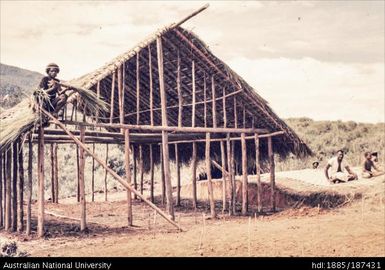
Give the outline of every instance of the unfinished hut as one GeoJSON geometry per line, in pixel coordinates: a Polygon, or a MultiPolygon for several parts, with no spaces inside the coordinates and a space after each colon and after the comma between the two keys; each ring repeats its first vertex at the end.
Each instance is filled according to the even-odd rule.
{"type": "MultiPolygon", "coordinates": [[[[223,209],[232,214],[236,213],[235,182],[235,173],[242,175],[242,190],[241,213],[247,215],[249,203],[258,204],[258,212],[262,209],[260,197],[261,188],[259,178],[262,169],[270,173],[271,195],[271,209],[275,209],[274,153],[284,157],[291,153],[301,157],[308,155],[312,152],[289,126],[276,115],[265,100],[245,81],[211,52],[206,44],[193,32],[181,27],[181,21],[163,28],[136,46],[95,71],[62,85],[73,89],[65,107],[63,116],[56,118],[40,107],[27,115],[17,116],[18,108],[3,112],[1,116],[2,121],[18,122],[17,135],[12,135],[7,124],[1,126],[1,160],[0,224],[6,230],[24,230],[25,222],[27,234],[31,232],[31,189],[37,188],[38,225],[37,232],[39,236],[44,236],[44,190],[45,182],[43,165],[49,157],[44,157],[44,147],[52,147],[57,153],[57,145],[63,143],[75,143],[79,148],[79,171],[78,184],[79,204],[82,209],[80,229],[86,229],[86,205],[84,184],[84,156],[86,152],[90,155],[127,189],[128,225],[132,225],[132,201],[136,196],[152,207],[173,225],[180,229],[179,225],[174,221],[174,204],[180,203],[180,173],[178,173],[177,190],[174,194],[170,176],[170,160],[176,161],[178,170],[181,163],[189,164],[192,172],[193,202],[196,207],[196,168],[198,160],[205,160],[211,216],[215,217],[217,211],[212,194],[212,174],[218,171],[223,182],[223,209]],[[121,177],[92,151],[92,144],[112,144],[124,144],[126,175],[121,177]],[[26,174],[22,165],[22,149],[27,148],[32,149],[32,144],[38,144],[37,187],[32,187],[32,161],[30,157],[26,174]],[[154,164],[160,164],[162,169],[162,197],[166,205],[165,212],[153,203],[154,164]],[[151,194],[143,194],[142,183],[136,181],[136,165],[140,171],[151,171],[151,194]],[[247,199],[249,173],[257,175],[257,201],[251,202],[247,199]],[[85,92],[90,92],[109,106],[98,111],[83,99],[85,92]],[[47,120],[51,125],[45,128],[47,120]],[[27,193],[23,196],[23,186],[27,193]]],[[[57,201],[57,191],[60,186],[60,168],[53,161],[56,170],[53,185],[53,200],[57,201]]]]}

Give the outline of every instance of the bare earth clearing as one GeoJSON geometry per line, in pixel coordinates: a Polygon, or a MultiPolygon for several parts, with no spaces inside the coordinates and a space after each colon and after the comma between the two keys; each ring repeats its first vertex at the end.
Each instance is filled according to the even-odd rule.
{"type": "MultiPolygon", "coordinates": [[[[292,186],[296,182],[294,188],[299,195],[305,188],[307,193],[324,191],[328,188],[334,193],[355,195],[339,207],[331,208],[293,204],[274,214],[267,213],[263,216],[235,217],[220,214],[218,219],[214,220],[205,219],[203,213],[209,213],[209,207],[202,202],[196,214],[191,208],[191,202],[187,199],[182,201],[183,207],[176,208],[176,218],[187,232],[177,232],[173,227],[158,216],[154,216],[154,211],[137,200],[134,205],[134,227],[130,228],[126,227],[126,211],[125,192],[109,193],[109,202],[102,202],[103,194],[97,194],[97,202],[87,204],[87,218],[89,233],[83,235],[79,233],[79,221],[47,215],[48,234],[45,240],[36,239],[34,235],[30,238],[25,237],[7,236],[18,241],[19,247],[34,256],[209,256],[376,256],[385,256],[385,214],[384,177],[378,177],[365,182],[361,181],[329,187],[311,185],[288,179],[277,179],[278,188],[284,189],[283,184],[292,186]]],[[[73,198],[61,200],[59,205],[47,204],[47,211],[74,218],[80,217],[80,209],[73,198]]],[[[220,212],[221,207],[218,203],[216,212],[220,212]]]]}

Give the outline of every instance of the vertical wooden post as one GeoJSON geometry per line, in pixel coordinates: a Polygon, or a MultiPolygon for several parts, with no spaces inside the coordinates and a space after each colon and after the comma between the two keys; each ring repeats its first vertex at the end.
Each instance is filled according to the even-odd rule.
{"type": "Polygon", "coordinates": [[[215,85],[214,76],[211,76],[211,80],[212,96],[212,113],[213,127],[216,128],[217,126],[216,108],[216,100],[215,85]]]}
{"type": "Polygon", "coordinates": [[[79,180],[80,176],[79,173],[80,169],[79,158],[79,147],[80,146],[76,145],[76,157],[77,173],[77,192],[76,194],[77,202],[80,202],[80,195],[79,180]]]}
{"type": "Polygon", "coordinates": [[[154,123],[153,104],[153,85],[152,68],[152,63],[151,48],[149,43],[148,47],[149,61],[149,75],[150,93],[150,123],[153,127],[154,123]]]}
{"type": "Polygon", "coordinates": [[[192,162],[191,166],[192,172],[192,182],[193,202],[193,206],[196,211],[197,207],[197,181],[196,177],[197,163],[197,144],[198,143],[194,142],[192,144],[192,162]]]}
{"type": "Polygon", "coordinates": [[[114,71],[111,76],[112,76],[111,89],[111,94],[110,111],[110,123],[114,122],[113,121],[114,115],[114,102],[115,86],[115,71],[114,71]]]}
{"type": "MultiPolygon", "coordinates": [[[[174,209],[172,193],[172,187],[170,175],[169,154],[168,135],[168,131],[162,131],[162,148],[164,168],[165,181],[166,189],[166,195],[167,203],[166,207],[169,215],[170,215],[172,220],[176,219],[175,218],[174,213],[174,209]]],[[[167,115],[167,103],[164,83],[163,62],[163,53],[161,36],[157,36],[157,47],[158,63],[159,81],[159,85],[161,100],[161,108],[162,122],[162,126],[168,126],[167,115]]]]}
{"type": "Polygon", "coordinates": [[[139,125],[140,121],[140,84],[140,75],[139,54],[139,50],[136,54],[136,124],[139,125]]]}
{"type": "Polygon", "coordinates": [[[179,51],[178,49],[177,60],[177,83],[178,101],[178,127],[182,127],[182,118],[183,108],[182,104],[183,102],[183,98],[181,88],[181,77],[180,56],[179,51]]]}
{"type": "MultiPolygon", "coordinates": [[[[98,100],[100,97],[100,81],[98,81],[97,84],[96,92],[98,100]]],[[[100,122],[99,121],[99,111],[96,111],[96,123],[100,122]]]]}
{"type": "Polygon", "coordinates": [[[38,146],[38,224],[37,231],[38,237],[43,237],[44,235],[44,184],[45,186],[44,179],[44,130],[41,126],[39,129],[38,146]]]}
{"type": "Polygon", "coordinates": [[[18,232],[22,232],[24,228],[24,210],[23,206],[24,198],[24,177],[23,156],[23,144],[21,140],[19,142],[18,163],[19,171],[18,192],[18,205],[17,230],[18,232]]]}
{"type": "MultiPolygon", "coordinates": [[[[105,172],[104,183],[104,200],[107,201],[108,201],[108,197],[107,193],[108,195],[107,180],[107,172],[108,172],[106,168],[105,172]]],[[[109,146],[110,145],[106,144],[106,153],[105,162],[107,165],[108,167],[108,158],[109,146]]]]}
{"type": "Polygon", "coordinates": [[[223,119],[224,123],[223,126],[224,128],[227,127],[227,120],[226,105],[226,95],[225,88],[223,88],[223,97],[222,102],[223,108],[222,106],[223,110],[223,119]]]}
{"type": "MultiPolygon", "coordinates": [[[[118,74],[117,78],[118,80],[118,95],[119,109],[119,113],[120,123],[122,124],[124,123],[124,119],[123,102],[123,89],[122,72],[122,66],[119,66],[118,70],[118,74]]],[[[122,132],[124,132],[123,129],[122,132]]]]}
{"type": "Polygon", "coordinates": [[[195,120],[196,102],[196,94],[195,77],[195,63],[196,62],[192,61],[192,127],[195,127],[195,120]]]}
{"type": "Polygon", "coordinates": [[[5,217],[6,199],[6,176],[7,178],[6,169],[6,163],[7,149],[5,149],[3,153],[3,165],[1,169],[2,169],[3,173],[3,179],[0,180],[3,182],[3,190],[2,194],[3,200],[3,227],[5,222],[5,217]]]}
{"type": "Polygon", "coordinates": [[[248,210],[248,182],[247,163],[247,148],[246,144],[245,133],[241,133],[241,138],[242,158],[242,215],[246,215],[248,210]]]}
{"type": "Polygon", "coordinates": [[[18,145],[19,139],[13,143],[13,165],[12,186],[12,203],[11,201],[12,207],[12,224],[11,222],[12,231],[16,231],[17,229],[17,212],[18,208],[17,207],[17,198],[18,192],[17,192],[18,172],[18,145]]]}
{"type": "MultiPolygon", "coordinates": [[[[94,195],[95,191],[94,187],[95,181],[95,160],[96,159],[92,158],[92,169],[91,186],[91,201],[94,202],[94,195]]],[[[95,143],[93,143],[93,147],[92,148],[93,154],[95,154],[95,143]]]]}
{"type": "MultiPolygon", "coordinates": [[[[129,131],[128,129],[124,129],[125,149],[125,169],[127,181],[128,185],[131,186],[131,176],[130,157],[130,144],[129,131]]],[[[133,222],[132,209],[132,195],[130,190],[127,190],[127,203],[128,207],[127,211],[128,217],[128,226],[132,226],[133,222]]]]}
{"type": "MultiPolygon", "coordinates": [[[[83,232],[86,230],[86,208],[85,187],[85,181],[84,177],[85,165],[85,158],[84,149],[80,147],[79,152],[80,160],[79,175],[79,179],[80,199],[81,210],[80,227],[80,231],[83,232]]],[[[84,126],[80,126],[80,140],[84,145],[85,137],[85,128],[84,126]]]]}
{"type": "MultiPolygon", "coordinates": [[[[132,148],[133,158],[133,168],[134,178],[133,176],[134,184],[134,189],[137,190],[137,155],[135,150],[135,146],[133,144],[132,148]]],[[[135,194],[134,193],[134,197],[135,201],[137,199],[137,195],[135,194]]]]}
{"type": "Polygon", "coordinates": [[[3,152],[0,151],[0,227],[4,226],[3,225],[3,152]]]}
{"type": "Polygon", "coordinates": [[[206,79],[206,75],[204,72],[204,90],[203,88],[204,94],[204,127],[207,127],[207,88],[206,79]]]}
{"type": "Polygon", "coordinates": [[[26,234],[30,236],[31,230],[31,212],[32,192],[32,162],[33,154],[32,137],[32,133],[28,133],[28,170],[27,189],[27,215],[26,230],[26,234]]]}
{"type": "Polygon", "coordinates": [[[51,201],[53,204],[56,200],[55,195],[55,184],[54,180],[55,172],[54,155],[54,148],[53,144],[50,144],[50,148],[51,168],[51,201]]]}
{"type": "Polygon", "coordinates": [[[272,136],[268,137],[268,155],[269,159],[270,175],[271,194],[271,199],[270,197],[271,203],[271,209],[272,211],[276,211],[275,192],[275,171],[274,156],[272,140],[272,136]]]}
{"type": "Polygon", "coordinates": [[[55,199],[54,203],[59,203],[59,188],[58,171],[58,154],[57,156],[58,151],[58,147],[57,143],[54,143],[54,162],[55,166],[54,183],[55,189],[54,193],[55,195],[55,199]]]}
{"type": "Polygon", "coordinates": [[[210,206],[211,218],[215,218],[216,216],[215,210],[215,206],[213,190],[211,172],[211,167],[210,148],[210,134],[208,131],[206,134],[205,157],[206,161],[206,170],[208,182],[208,186],[209,198],[210,206]]]}
{"type": "Polygon", "coordinates": [[[151,143],[150,145],[149,153],[150,157],[150,192],[151,202],[154,203],[154,163],[153,150],[153,146],[151,143]]]}
{"type": "Polygon", "coordinates": [[[236,185],[234,173],[233,162],[234,160],[233,147],[231,144],[230,138],[230,134],[227,134],[226,138],[227,158],[228,166],[228,170],[230,175],[231,191],[231,207],[229,207],[229,210],[231,214],[235,214],[236,212],[236,185]]]}
{"type": "Polygon", "coordinates": [[[11,181],[12,173],[11,175],[12,167],[12,148],[11,146],[7,149],[6,154],[6,169],[5,171],[6,175],[5,192],[6,190],[5,199],[5,214],[4,229],[8,231],[9,230],[11,229],[11,181]]]}
{"type": "Polygon", "coordinates": [[[180,194],[181,190],[181,184],[180,167],[178,145],[179,144],[175,144],[175,160],[176,164],[177,178],[177,192],[176,205],[178,206],[182,205],[180,204],[181,202],[180,194]]]}
{"type": "Polygon", "coordinates": [[[222,174],[222,210],[223,214],[224,212],[227,208],[226,203],[227,205],[227,177],[226,173],[224,173],[226,170],[226,161],[225,146],[224,141],[221,141],[220,144],[221,152],[221,156],[222,174]]]}
{"type": "Polygon", "coordinates": [[[238,128],[238,120],[237,107],[237,103],[236,96],[234,96],[234,127],[237,128],[238,128]]]}
{"type": "Polygon", "coordinates": [[[143,150],[142,145],[139,145],[139,162],[140,178],[140,193],[143,195],[144,174],[143,163],[143,150]]]}
{"type": "Polygon", "coordinates": [[[258,134],[255,134],[255,157],[256,155],[255,161],[256,171],[257,189],[257,209],[258,213],[261,213],[262,211],[262,204],[261,200],[262,196],[262,188],[260,178],[260,173],[259,154],[259,141],[258,134]]]}
{"type": "Polygon", "coordinates": [[[166,198],[165,189],[165,184],[164,167],[162,146],[160,144],[160,164],[161,184],[161,195],[162,193],[161,200],[161,204],[164,205],[165,203],[166,198]]]}

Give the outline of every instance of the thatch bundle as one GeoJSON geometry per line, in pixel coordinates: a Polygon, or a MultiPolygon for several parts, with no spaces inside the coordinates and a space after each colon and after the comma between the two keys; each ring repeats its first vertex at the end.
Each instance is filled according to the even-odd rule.
{"type": "MultiPolygon", "coordinates": [[[[29,132],[33,132],[37,127],[48,122],[48,118],[41,115],[39,108],[40,104],[49,103],[49,98],[45,91],[41,89],[36,89],[30,98],[26,98],[12,108],[0,113],[0,151],[4,151],[14,142],[29,132]]],[[[94,92],[77,87],[66,84],[61,84],[72,91],[70,95],[78,94],[77,96],[81,103],[88,108],[90,113],[94,114],[107,111],[109,106],[102,100],[100,100],[94,92]]]]}

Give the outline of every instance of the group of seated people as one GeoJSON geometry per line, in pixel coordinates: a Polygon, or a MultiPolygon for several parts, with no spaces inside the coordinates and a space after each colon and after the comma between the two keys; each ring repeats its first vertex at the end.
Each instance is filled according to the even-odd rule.
{"type": "MultiPolygon", "coordinates": [[[[344,160],[344,150],[339,150],[336,155],[329,160],[325,168],[325,175],[327,179],[330,183],[334,183],[345,182],[358,179],[358,175],[354,172],[352,170],[346,160],[344,160]]],[[[364,156],[365,159],[362,165],[362,169],[361,176],[364,178],[369,178],[379,176],[385,173],[384,172],[378,164],[378,156],[377,152],[365,152],[364,156]]],[[[314,169],[314,162],[313,167],[314,169]]]]}

